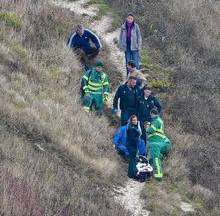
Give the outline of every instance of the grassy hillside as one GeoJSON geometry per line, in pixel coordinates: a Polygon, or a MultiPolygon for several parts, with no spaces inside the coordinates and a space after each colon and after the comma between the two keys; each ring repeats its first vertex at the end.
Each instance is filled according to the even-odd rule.
{"type": "MultiPolygon", "coordinates": [[[[125,172],[119,172],[120,166],[118,156],[114,153],[111,141],[113,131],[105,117],[100,118],[84,113],[81,108],[78,95],[81,72],[81,68],[76,56],[65,47],[65,42],[70,31],[77,20],[73,13],[63,9],[55,8],[46,1],[41,0],[33,1],[22,0],[18,1],[2,0],[0,4],[0,110],[0,136],[1,140],[0,149],[0,215],[129,215],[122,207],[115,203],[110,192],[114,185],[124,181],[125,172]]],[[[109,50],[105,49],[103,56],[107,56],[109,50]]],[[[110,64],[108,74],[113,69],[110,64]]],[[[110,61],[105,57],[104,61],[110,61]]]]}
{"type": "MultiPolygon", "coordinates": [[[[174,149],[167,163],[167,184],[160,185],[152,183],[149,187],[152,186],[154,193],[150,194],[148,189],[145,194],[148,199],[158,196],[162,197],[162,202],[167,202],[171,207],[167,209],[168,212],[175,203],[173,198],[177,190],[188,198],[194,199],[198,208],[200,202],[207,209],[208,213],[204,213],[202,209],[199,214],[217,214],[218,210],[219,196],[219,183],[220,179],[219,166],[219,119],[219,107],[220,103],[219,84],[220,59],[219,26],[220,21],[219,2],[206,0],[196,1],[191,0],[183,1],[178,0],[158,1],[118,0],[120,1],[108,0],[117,13],[121,15],[121,22],[117,24],[119,27],[128,12],[132,11],[136,16],[136,20],[140,24],[144,39],[143,41],[144,51],[142,55],[144,66],[147,72],[151,74],[151,79],[156,76],[158,85],[160,86],[159,90],[165,90],[159,92],[165,106],[165,110],[164,117],[166,121],[167,131],[175,144],[174,149]],[[164,88],[163,82],[167,80],[165,67],[169,69],[168,88],[164,88]],[[164,194],[170,192],[170,195],[164,194]]],[[[160,206],[159,201],[155,207],[155,199],[150,206],[155,210],[155,214],[161,215],[166,213],[166,210],[157,212],[160,206]]]]}

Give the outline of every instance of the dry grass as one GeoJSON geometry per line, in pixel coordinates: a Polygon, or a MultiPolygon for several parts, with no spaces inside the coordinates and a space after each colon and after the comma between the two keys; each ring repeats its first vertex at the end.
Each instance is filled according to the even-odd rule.
{"type": "MultiPolygon", "coordinates": [[[[220,44],[219,42],[220,26],[219,2],[204,0],[195,1],[191,0],[183,1],[179,0],[157,1],[121,0],[117,1],[109,0],[112,5],[117,7],[123,5],[123,10],[119,10],[123,17],[130,11],[133,11],[136,15],[137,22],[141,25],[142,32],[144,36],[144,46],[148,53],[151,57],[151,61],[164,67],[172,67],[175,73],[172,73],[174,88],[165,95],[160,94],[166,106],[164,116],[166,123],[168,132],[174,144],[174,149],[166,165],[168,177],[168,183],[185,185],[184,190],[190,191],[193,185],[202,185],[217,195],[210,196],[203,204],[207,208],[208,214],[216,214],[219,203],[219,144],[219,115],[220,109],[219,92],[219,73],[220,61],[219,56],[220,44]],[[191,182],[187,182],[190,178],[191,182]]],[[[204,198],[198,201],[198,197],[203,193],[195,193],[194,196],[190,193],[186,195],[196,202],[204,201],[204,198]]],[[[184,193],[180,187],[179,191],[184,193]]],[[[154,196],[158,196],[157,192],[154,196]]]]}
{"type": "Polygon", "coordinates": [[[1,1],[0,8],[7,12],[13,12],[21,21],[21,28],[17,29],[5,22],[1,22],[0,41],[0,127],[1,144],[0,149],[1,164],[0,169],[1,174],[0,199],[0,213],[6,215],[32,215],[124,215],[129,214],[115,203],[110,193],[112,185],[121,182],[125,173],[119,172],[120,166],[117,156],[114,152],[111,141],[113,130],[105,117],[98,118],[93,115],[88,115],[81,111],[80,101],[78,95],[81,73],[81,69],[78,61],[74,54],[65,47],[65,40],[75,22],[78,22],[74,14],[65,10],[56,8],[44,1],[38,1],[32,2],[24,0],[18,1],[1,1]]]}

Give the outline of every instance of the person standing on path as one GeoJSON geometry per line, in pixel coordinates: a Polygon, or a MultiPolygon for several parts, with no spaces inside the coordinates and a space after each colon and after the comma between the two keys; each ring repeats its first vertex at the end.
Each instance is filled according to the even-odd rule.
{"type": "Polygon", "coordinates": [[[118,102],[120,99],[120,105],[119,105],[121,112],[121,126],[123,126],[127,124],[130,117],[130,116],[135,115],[137,115],[138,107],[138,100],[140,96],[140,88],[136,86],[136,77],[134,77],[130,76],[127,82],[119,87],[116,92],[115,96],[113,100],[113,113],[117,113],[118,111],[118,102]]]}
{"type": "MultiPolygon", "coordinates": [[[[125,53],[126,67],[130,60],[133,60],[137,69],[139,70],[140,68],[140,54],[142,42],[141,32],[139,26],[134,20],[134,15],[131,13],[129,13],[124,24],[121,27],[120,35],[119,40],[119,45],[120,49],[124,51],[125,53]]],[[[128,75],[128,71],[127,69],[127,73],[128,75]]]]}

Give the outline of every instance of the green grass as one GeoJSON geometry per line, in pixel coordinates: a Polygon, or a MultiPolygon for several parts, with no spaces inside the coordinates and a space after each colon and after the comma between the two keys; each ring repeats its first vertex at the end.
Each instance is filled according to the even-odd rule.
{"type": "Polygon", "coordinates": [[[89,4],[93,5],[91,4],[95,4],[98,8],[99,10],[97,18],[98,19],[105,15],[109,12],[111,11],[111,9],[108,4],[106,0],[90,0],[89,3],[89,4]]]}
{"type": "Polygon", "coordinates": [[[174,83],[172,81],[172,72],[169,68],[165,68],[158,65],[154,63],[150,56],[150,54],[147,49],[143,49],[142,54],[141,52],[142,64],[142,68],[143,73],[147,73],[149,76],[149,86],[153,88],[160,91],[165,91],[174,87],[174,83]]]}
{"type": "Polygon", "coordinates": [[[20,29],[22,27],[22,23],[20,18],[17,15],[17,14],[10,12],[0,12],[0,22],[3,22],[7,25],[5,26],[11,27],[15,29],[20,29]]]}

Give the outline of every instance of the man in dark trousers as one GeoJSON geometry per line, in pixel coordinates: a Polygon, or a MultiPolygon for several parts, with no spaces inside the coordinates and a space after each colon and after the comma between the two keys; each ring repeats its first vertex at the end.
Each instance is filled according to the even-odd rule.
{"type": "Polygon", "coordinates": [[[113,101],[113,111],[115,114],[118,110],[118,100],[120,99],[121,120],[121,126],[126,125],[129,119],[132,115],[137,115],[138,104],[138,100],[140,96],[140,88],[136,86],[136,77],[130,76],[127,82],[118,88],[113,101]]]}

